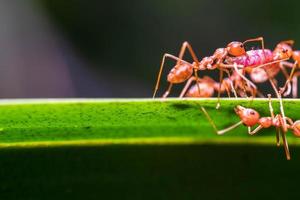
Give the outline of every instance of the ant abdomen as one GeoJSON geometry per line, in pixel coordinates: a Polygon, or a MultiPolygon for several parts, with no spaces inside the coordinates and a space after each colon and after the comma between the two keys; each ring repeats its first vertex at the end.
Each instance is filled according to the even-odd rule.
{"type": "Polygon", "coordinates": [[[175,66],[169,73],[167,77],[167,80],[171,83],[181,83],[185,81],[191,77],[193,72],[193,66],[188,64],[183,63],[179,63],[181,64],[175,66]]]}
{"type": "Polygon", "coordinates": [[[250,74],[251,80],[252,80],[256,83],[263,83],[267,81],[269,79],[274,77],[279,73],[280,69],[279,67],[274,66],[274,64],[272,65],[267,66],[264,68],[253,68],[250,74]]]}
{"type": "Polygon", "coordinates": [[[298,120],[294,122],[292,127],[293,133],[296,137],[300,137],[300,120],[298,120]]]}
{"type": "Polygon", "coordinates": [[[191,87],[188,91],[185,96],[188,97],[212,97],[214,93],[214,88],[208,83],[205,82],[201,83],[202,82],[195,84],[192,86],[191,87]]]}

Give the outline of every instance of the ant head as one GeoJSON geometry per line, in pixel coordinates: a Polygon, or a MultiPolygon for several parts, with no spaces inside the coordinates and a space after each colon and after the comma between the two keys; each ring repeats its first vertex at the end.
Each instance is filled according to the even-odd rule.
{"type": "Polygon", "coordinates": [[[292,127],[293,133],[296,137],[300,137],[300,120],[296,120],[298,121],[295,121],[292,127]]]}
{"type": "Polygon", "coordinates": [[[230,55],[235,56],[241,56],[246,54],[246,53],[243,43],[234,41],[234,42],[229,43],[227,46],[227,50],[230,55]]]}
{"type": "Polygon", "coordinates": [[[259,122],[259,120],[260,116],[258,112],[253,109],[243,107],[239,105],[234,109],[236,113],[240,118],[243,121],[244,125],[249,126],[253,126],[259,122]]]}
{"type": "Polygon", "coordinates": [[[289,58],[293,55],[292,44],[293,46],[293,41],[291,40],[289,41],[285,41],[281,42],[278,44],[277,45],[274,51],[273,50],[274,58],[275,60],[276,58],[276,60],[289,58]]]}
{"type": "Polygon", "coordinates": [[[293,58],[293,60],[297,61],[299,65],[300,61],[300,51],[294,51],[292,56],[293,58]]]}

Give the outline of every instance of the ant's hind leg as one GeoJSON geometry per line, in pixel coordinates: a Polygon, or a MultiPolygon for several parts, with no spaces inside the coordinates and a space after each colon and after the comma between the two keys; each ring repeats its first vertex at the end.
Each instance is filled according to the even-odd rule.
{"type": "MultiPolygon", "coordinates": [[[[182,60],[185,52],[186,50],[187,49],[192,57],[193,61],[195,62],[197,67],[199,66],[199,61],[191,45],[186,41],[182,44],[182,45],[179,55],[179,59],[181,59],[177,61],[177,65],[181,64],[180,63],[180,60],[182,60]]],[[[196,82],[198,82],[199,77],[198,79],[197,69],[195,67],[194,70],[194,75],[196,79],[196,82]]],[[[197,83],[197,87],[200,95],[200,88],[197,83]]]]}

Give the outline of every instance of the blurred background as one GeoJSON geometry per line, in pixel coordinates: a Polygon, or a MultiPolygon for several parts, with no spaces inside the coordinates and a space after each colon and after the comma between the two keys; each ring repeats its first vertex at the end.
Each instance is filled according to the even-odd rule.
{"type": "MultiPolygon", "coordinates": [[[[212,54],[216,48],[225,46],[233,40],[242,41],[248,38],[264,36],[267,48],[273,48],[281,40],[292,39],[296,40],[296,48],[300,49],[300,28],[297,14],[300,7],[300,1],[291,1],[269,0],[264,1],[254,0],[237,1],[233,0],[222,1],[210,0],[153,0],[149,1],[137,0],[122,1],[76,0],[28,0],[24,1],[14,0],[0,0],[0,97],[5,98],[87,97],[151,97],[162,56],[165,52],[177,55],[181,45],[185,40],[190,42],[200,58],[212,54]]],[[[168,60],[164,73],[160,94],[166,89],[166,74],[175,63],[168,60]]]]}

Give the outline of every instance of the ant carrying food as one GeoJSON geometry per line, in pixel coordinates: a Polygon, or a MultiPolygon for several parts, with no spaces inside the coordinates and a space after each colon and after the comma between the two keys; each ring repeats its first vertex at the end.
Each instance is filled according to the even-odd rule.
{"type": "MultiPolygon", "coordinates": [[[[197,81],[198,77],[197,71],[204,70],[211,70],[220,69],[220,83],[222,83],[223,77],[223,71],[228,72],[227,69],[232,69],[236,70],[238,74],[250,85],[254,88],[256,88],[255,84],[250,83],[248,79],[241,74],[237,70],[244,68],[244,66],[235,64],[234,65],[224,64],[224,63],[228,56],[233,57],[241,56],[246,54],[246,51],[244,47],[244,43],[255,41],[261,41],[263,46],[263,37],[258,38],[250,39],[243,42],[232,42],[228,44],[226,48],[218,48],[211,57],[204,57],[200,62],[197,57],[191,45],[187,42],[183,43],[178,57],[172,55],[167,53],[163,56],[154,91],[153,98],[155,97],[159,86],[162,72],[166,58],[170,58],[177,61],[175,66],[172,68],[167,77],[169,84],[167,91],[163,94],[163,98],[166,98],[169,94],[172,88],[173,84],[177,84],[182,83],[190,79],[197,81]],[[194,63],[190,63],[182,59],[187,49],[192,57],[194,63]],[[192,76],[194,72],[194,77],[192,76]]],[[[220,97],[220,91],[217,96],[220,97]]],[[[199,93],[200,95],[200,88],[199,93]]]]}
{"type": "Polygon", "coordinates": [[[203,106],[201,108],[210,123],[218,135],[222,135],[227,132],[237,127],[242,124],[248,127],[248,134],[253,135],[259,131],[264,128],[268,128],[272,126],[276,127],[276,142],[277,146],[280,146],[280,135],[281,135],[286,155],[287,160],[290,160],[291,156],[290,155],[288,144],[286,137],[287,130],[289,129],[293,131],[293,133],[296,137],[300,137],[300,120],[293,122],[289,117],[284,117],[280,114],[274,115],[271,99],[271,95],[269,93],[268,96],[270,113],[271,117],[260,117],[259,113],[255,110],[251,108],[246,108],[239,105],[234,108],[235,112],[241,120],[239,122],[229,127],[222,130],[218,130],[214,122],[211,118],[203,106]],[[284,118],[287,120],[288,124],[284,125],[284,118]],[[250,129],[256,125],[259,125],[253,130],[250,129]]]}
{"type": "MultiPolygon", "coordinates": [[[[290,58],[291,56],[284,46],[288,45],[288,40],[277,45],[278,48],[273,51],[264,48],[264,41],[263,37],[249,39],[243,42],[232,42],[228,44],[226,48],[218,48],[212,56],[204,57],[200,62],[191,46],[188,42],[184,42],[178,57],[168,54],[164,54],[161,64],[153,96],[154,99],[159,87],[162,72],[166,58],[170,58],[176,60],[176,64],[169,73],[167,79],[169,83],[168,90],[164,93],[163,98],[166,98],[169,94],[173,85],[187,81],[186,85],[182,91],[180,97],[186,96],[195,97],[202,97],[203,92],[200,86],[204,84],[206,80],[199,80],[197,72],[201,70],[211,70],[220,69],[219,80],[218,98],[217,109],[220,105],[219,101],[222,90],[222,86],[230,87],[230,89],[234,94],[237,97],[236,89],[240,89],[245,91],[249,90],[254,98],[258,91],[256,85],[244,76],[245,72],[250,72],[254,69],[262,69],[254,71],[250,75],[254,81],[259,82],[269,80],[265,77],[271,77],[268,79],[277,82],[272,78],[282,69],[287,79],[288,75],[281,63],[281,62],[290,58]],[[253,42],[254,41],[260,41],[263,49],[246,51],[244,45],[249,42],[253,42]],[[186,50],[190,52],[194,62],[190,63],[184,60],[183,57],[186,50]],[[225,71],[228,75],[227,82],[223,83],[223,74],[225,71]],[[189,89],[190,85],[194,81],[197,83],[189,89]],[[231,76],[229,72],[230,68],[234,72],[231,76]],[[281,67],[277,67],[278,64],[281,67]]],[[[288,82],[287,87],[290,85],[288,82]]]]}

